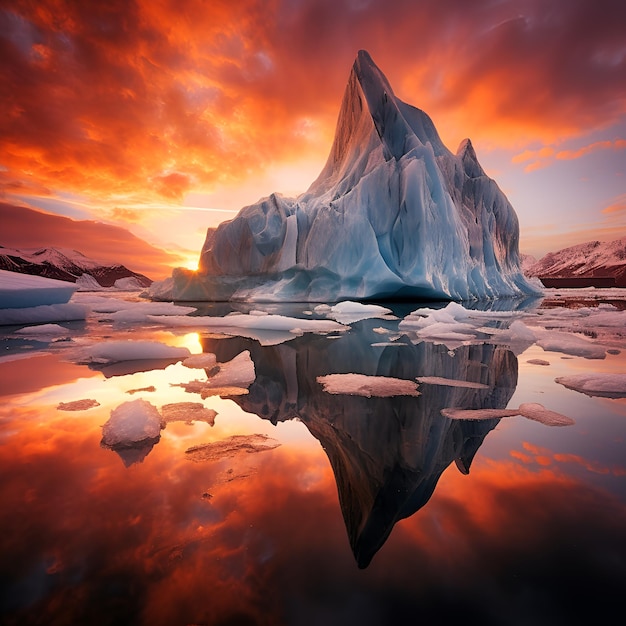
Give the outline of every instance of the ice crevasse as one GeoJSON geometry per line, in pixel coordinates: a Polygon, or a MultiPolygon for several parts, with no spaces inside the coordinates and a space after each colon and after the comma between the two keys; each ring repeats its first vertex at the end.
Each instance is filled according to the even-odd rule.
{"type": "Polygon", "coordinates": [[[177,268],[173,275],[173,299],[185,301],[330,301],[396,298],[469,300],[535,294],[541,289],[522,275],[518,250],[519,226],[515,211],[495,182],[484,173],[469,139],[462,142],[455,155],[444,146],[429,115],[397,98],[387,80],[365,50],[359,52],[352,68],[339,113],[334,141],[325,167],[307,191],[295,199],[274,194],[242,209],[234,219],[208,230],[197,273],[177,268]]]}

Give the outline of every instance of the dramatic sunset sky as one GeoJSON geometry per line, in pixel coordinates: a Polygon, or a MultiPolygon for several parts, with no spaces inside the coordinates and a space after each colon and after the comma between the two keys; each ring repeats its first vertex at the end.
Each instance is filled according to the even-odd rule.
{"type": "Polygon", "coordinates": [[[343,91],[358,49],[368,50],[401,99],[428,112],[452,152],[465,137],[471,137],[481,164],[505,192],[519,215],[522,251],[539,257],[547,252],[592,239],[612,240],[626,235],[626,3],[622,0],[113,0],[102,2],[74,0],[0,1],[0,246],[66,245],[101,259],[112,231],[111,256],[158,279],[169,272],[165,264],[186,265],[197,258],[207,228],[232,217],[243,206],[275,191],[292,196],[304,191],[321,170],[329,152],[343,91]],[[118,229],[102,230],[96,225],[73,237],[66,234],[76,226],[65,219],[98,221],[126,229],[166,253],[138,243],[118,229]],[[45,216],[20,207],[30,207],[59,217],[45,216]]]}

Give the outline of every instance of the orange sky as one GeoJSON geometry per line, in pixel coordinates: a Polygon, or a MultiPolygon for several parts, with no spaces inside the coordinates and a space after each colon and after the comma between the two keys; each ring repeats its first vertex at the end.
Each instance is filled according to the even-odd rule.
{"type": "Polygon", "coordinates": [[[425,110],[432,117],[446,145],[454,152],[462,138],[471,137],[483,166],[507,194],[521,219],[521,251],[540,254],[592,238],[612,239],[626,235],[626,8],[622,0],[477,0],[470,5],[460,0],[211,0],[115,0],[100,2],[0,0],[0,200],[70,217],[118,224],[167,251],[197,257],[207,227],[233,216],[237,209],[275,191],[291,195],[304,191],[319,173],[329,152],[342,94],[357,50],[367,48],[401,99],[425,110]]]}

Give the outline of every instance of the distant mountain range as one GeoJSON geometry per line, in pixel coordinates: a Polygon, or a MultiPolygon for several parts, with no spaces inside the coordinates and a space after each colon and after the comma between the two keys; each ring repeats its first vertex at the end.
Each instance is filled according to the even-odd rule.
{"type": "Polygon", "coordinates": [[[559,251],[549,253],[525,269],[526,276],[538,277],[546,287],[560,287],[609,286],[626,287],[626,237],[610,242],[591,241],[566,248],[559,251]]]}
{"type": "Polygon", "coordinates": [[[35,249],[17,249],[0,246],[0,269],[77,283],[84,289],[94,289],[114,287],[125,289],[139,289],[148,287],[153,281],[142,274],[137,273],[120,264],[110,264],[94,260],[75,250],[50,247],[35,249]]]}

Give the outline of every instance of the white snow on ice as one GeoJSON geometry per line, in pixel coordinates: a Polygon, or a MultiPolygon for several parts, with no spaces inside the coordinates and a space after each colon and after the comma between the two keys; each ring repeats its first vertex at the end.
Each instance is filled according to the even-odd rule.
{"type": "Polygon", "coordinates": [[[10,309],[67,303],[77,289],[74,283],[14,272],[0,270],[0,309],[10,309]]]}
{"type": "Polygon", "coordinates": [[[137,399],[137,400],[125,402],[112,411],[109,420],[102,426],[102,445],[113,448],[131,447],[136,444],[147,441],[159,439],[162,426],[162,418],[156,407],[145,400],[137,399]]]}

